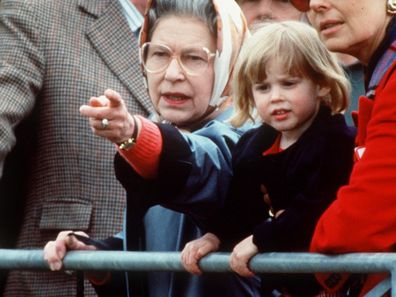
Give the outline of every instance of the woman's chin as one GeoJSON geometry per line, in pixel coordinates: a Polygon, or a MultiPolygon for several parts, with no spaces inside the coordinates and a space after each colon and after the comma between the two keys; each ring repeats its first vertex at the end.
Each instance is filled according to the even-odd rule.
{"type": "Polygon", "coordinates": [[[191,121],[190,120],[191,117],[187,115],[179,115],[178,116],[177,111],[168,111],[170,112],[166,112],[162,113],[162,117],[171,123],[179,127],[179,126],[183,126],[187,123],[191,121]]]}
{"type": "Polygon", "coordinates": [[[327,39],[329,40],[325,40],[324,42],[327,48],[332,52],[342,53],[347,54],[351,54],[351,50],[349,46],[344,42],[333,39],[327,39]]]}

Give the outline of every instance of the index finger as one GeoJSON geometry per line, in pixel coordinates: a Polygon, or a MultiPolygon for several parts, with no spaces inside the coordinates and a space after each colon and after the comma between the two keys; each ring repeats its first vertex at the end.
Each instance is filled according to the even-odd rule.
{"type": "Polygon", "coordinates": [[[107,98],[110,102],[110,107],[117,107],[121,105],[123,101],[121,95],[117,92],[113,90],[109,89],[104,92],[104,93],[107,98]]]}
{"type": "Polygon", "coordinates": [[[98,97],[91,97],[89,101],[89,105],[92,107],[105,107],[109,105],[109,99],[105,96],[100,96],[98,97]]]}

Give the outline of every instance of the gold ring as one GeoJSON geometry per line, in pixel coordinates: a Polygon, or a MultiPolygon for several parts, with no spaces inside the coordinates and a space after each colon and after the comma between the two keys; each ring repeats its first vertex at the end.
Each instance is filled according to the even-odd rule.
{"type": "Polygon", "coordinates": [[[106,129],[109,125],[109,120],[107,118],[103,118],[101,121],[101,127],[102,129],[106,129]]]}

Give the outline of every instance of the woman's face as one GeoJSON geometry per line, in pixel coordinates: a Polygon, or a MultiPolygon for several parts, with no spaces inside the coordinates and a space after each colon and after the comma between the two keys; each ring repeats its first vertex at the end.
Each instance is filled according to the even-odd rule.
{"type": "MultiPolygon", "coordinates": [[[[168,66],[164,71],[157,73],[147,73],[147,78],[149,93],[154,106],[156,110],[164,119],[169,121],[180,127],[188,128],[189,125],[194,124],[204,115],[208,108],[214,81],[214,75],[213,58],[210,59],[208,66],[203,72],[198,75],[190,75],[182,68],[178,61],[177,56],[188,48],[192,46],[199,49],[206,48],[212,53],[216,51],[216,40],[205,23],[196,18],[175,16],[171,16],[162,18],[157,25],[150,41],[151,43],[164,45],[171,49],[175,55],[168,66]]],[[[158,56],[163,53],[154,54],[158,56]]]]}
{"type": "Polygon", "coordinates": [[[309,20],[319,33],[321,38],[324,42],[329,50],[339,52],[350,54],[360,59],[366,65],[383,38],[386,30],[386,27],[390,20],[386,13],[385,4],[385,0],[309,0],[310,9],[308,16],[309,20]]]}

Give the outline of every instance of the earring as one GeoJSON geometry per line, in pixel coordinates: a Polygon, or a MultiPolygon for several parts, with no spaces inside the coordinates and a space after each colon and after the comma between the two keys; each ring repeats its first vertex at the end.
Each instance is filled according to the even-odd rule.
{"type": "Polygon", "coordinates": [[[390,15],[395,15],[396,13],[396,0],[387,0],[386,9],[387,9],[387,13],[390,15]]]}

